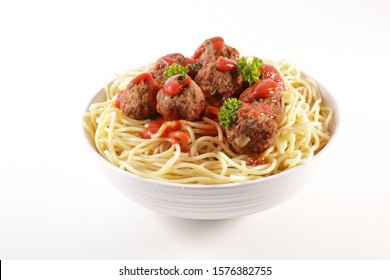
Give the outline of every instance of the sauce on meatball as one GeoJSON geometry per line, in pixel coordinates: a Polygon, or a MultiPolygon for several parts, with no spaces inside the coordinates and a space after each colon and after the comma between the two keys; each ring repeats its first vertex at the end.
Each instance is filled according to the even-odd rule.
{"type": "Polygon", "coordinates": [[[241,108],[238,109],[236,121],[226,132],[227,139],[236,152],[250,154],[257,153],[261,153],[272,145],[277,132],[278,126],[274,119],[273,120],[272,112],[266,105],[258,106],[248,103],[244,103],[241,108]]]}
{"type": "Polygon", "coordinates": [[[179,75],[172,76],[165,84],[162,90],[159,91],[157,95],[157,111],[163,116],[164,120],[172,120],[183,119],[191,121],[200,119],[205,107],[205,97],[203,92],[197,84],[187,75],[177,74],[179,75]],[[169,86],[173,84],[175,86],[169,86]]]}
{"type": "Polygon", "coordinates": [[[123,93],[119,95],[116,103],[123,112],[128,117],[140,120],[146,119],[153,116],[157,114],[156,107],[156,96],[160,88],[150,73],[146,72],[139,75],[132,80],[127,86],[123,93]]]}
{"type": "MultiPolygon", "coordinates": [[[[183,66],[187,66],[195,63],[195,60],[191,58],[186,57],[180,53],[171,53],[173,54],[168,54],[159,58],[150,71],[161,88],[164,84],[166,80],[164,76],[164,72],[165,68],[175,63],[180,65],[183,66]]],[[[190,66],[189,69],[189,73],[188,73],[192,78],[195,77],[196,73],[190,66]]]]}

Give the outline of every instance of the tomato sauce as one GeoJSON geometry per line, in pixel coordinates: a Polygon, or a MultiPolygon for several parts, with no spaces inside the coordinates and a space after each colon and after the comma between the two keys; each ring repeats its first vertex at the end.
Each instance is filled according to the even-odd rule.
{"type": "Polygon", "coordinates": [[[234,59],[229,59],[222,56],[221,56],[217,59],[216,64],[216,66],[218,70],[223,71],[229,71],[237,69],[237,61],[233,60],[234,59]]]}
{"type": "Polygon", "coordinates": [[[220,108],[219,108],[215,106],[209,106],[211,105],[207,106],[207,111],[211,113],[213,115],[218,116],[219,112],[220,112],[220,108]]]}
{"type": "Polygon", "coordinates": [[[181,92],[184,88],[185,87],[191,83],[191,78],[187,75],[183,75],[179,74],[171,77],[165,83],[162,90],[163,94],[167,95],[168,96],[175,96],[181,92]]]}
{"type": "Polygon", "coordinates": [[[278,89],[279,85],[274,80],[270,79],[266,79],[264,80],[260,80],[247,89],[241,94],[240,99],[241,101],[249,103],[259,98],[265,98],[270,97],[274,95],[278,89]]]}
{"type": "Polygon", "coordinates": [[[149,85],[149,90],[147,96],[148,98],[148,102],[154,106],[156,105],[156,96],[159,90],[160,90],[160,86],[158,84],[155,80],[150,72],[144,72],[135,77],[130,83],[137,84],[138,84],[143,81],[146,81],[149,85]]]}
{"type": "Polygon", "coordinates": [[[278,84],[280,90],[285,90],[285,86],[283,81],[278,71],[273,65],[269,64],[266,64],[258,70],[260,70],[260,77],[263,79],[270,79],[274,81],[278,84]]]}
{"type": "MultiPolygon", "coordinates": [[[[187,146],[191,141],[189,133],[181,131],[182,128],[185,122],[178,120],[176,121],[169,121],[163,132],[160,135],[160,137],[165,137],[170,138],[171,144],[179,144],[182,152],[188,152],[189,150],[187,146]]],[[[161,118],[149,123],[147,128],[146,128],[139,133],[140,137],[144,139],[151,139],[153,135],[157,133],[160,129],[164,123],[164,119],[161,118]]]]}
{"type": "Polygon", "coordinates": [[[197,50],[195,52],[192,58],[194,59],[198,59],[202,54],[204,51],[206,46],[206,42],[209,41],[212,43],[214,48],[217,52],[213,53],[215,54],[215,58],[216,60],[219,56],[218,52],[222,52],[224,48],[225,44],[224,43],[224,39],[220,37],[214,37],[207,40],[199,46],[197,50]]]}
{"type": "Polygon", "coordinates": [[[118,95],[115,102],[115,106],[120,109],[120,105],[121,99],[124,93],[124,90],[122,90],[118,95]]]}
{"type": "Polygon", "coordinates": [[[147,128],[146,128],[140,132],[139,133],[140,137],[144,139],[151,139],[151,136],[157,133],[158,131],[161,127],[163,123],[164,119],[163,118],[159,118],[159,119],[149,123],[147,128]]]}
{"type": "Polygon", "coordinates": [[[258,158],[260,157],[253,156],[251,157],[249,157],[247,161],[248,165],[253,166],[257,166],[266,164],[268,163],[264,160],[258,158]]]}
{"type": "Polygon", "coordinates": [[[272,117],[276,116],[274,112],[267,104],[259,102],[255,102],[253,103],[244,103],[241,108],[237,111],[237,114],[238,118],[245,118],[245,116],[253,117],[257,117],[261,115],[262,114],[270,115],[272,117]]]}
{"type": "Polygon", "coordinates": [[[162,137],[166,137],[170,135],[170,133],[178,131],[180,131],[183,125],[183,122],[179,120],[175,120],[177,121],[170,121],[169,124],[162,133],[161,136],[162,137]]]}

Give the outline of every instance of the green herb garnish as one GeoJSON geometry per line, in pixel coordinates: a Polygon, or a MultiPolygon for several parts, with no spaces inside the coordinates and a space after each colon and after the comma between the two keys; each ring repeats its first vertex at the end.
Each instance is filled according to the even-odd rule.
{"type": "Polygon", "coordinates": [[[220,109],[218,116],[220,125],[225,129],[229,129],[232,123],[236,120],[237,114],[237,110],[242,106],[242,102],[236,98],[230,98],[225,101],[220,109]]]}
{"type": "Polygon", "coordinates": [[[186,65],[190,67],[195,71],[198,72],[201,68],[202,67],[201,64],[193,63],[186,65]]]}
{"type": "Polygon", "coordinates": [[[243,80],[248,81],[250,86],[251,85],[257,81],[259,80],[260,72],[259,68],[260,68],[264,65],[263,61],[259,58],[254,56],[249,60],[248,61],[248,57],[243,56],[245,57],[241,57],[238,61],[238,70],[242,75],[243,80]]]}
{"type": "Polygon", "coordinates": [[[173,63],[173,64],[169,66],[164,69],[164,78],[167,79],[168,79],[173,76],[179,74],[185,74],[189,71],[188,67],[179,65],[180,64],[173,63]]]}

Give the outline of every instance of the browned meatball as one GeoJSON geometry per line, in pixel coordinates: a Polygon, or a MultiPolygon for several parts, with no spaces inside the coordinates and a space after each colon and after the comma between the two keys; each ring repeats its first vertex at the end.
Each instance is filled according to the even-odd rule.
{"type": "MultiPolygon", "coordinates": [[[[182,66],[187,66],[188,64],[195,63],[195,60],[191,58],[188,58],[183,55],[179,53],[172,53],[174,54],[169,54],[159,58],[153,67],[150,71],[160,87],[164,87],[163,86],[166,80],[164,76],[164,71],[166,67],[171,65],[174,63],[178,64],[182,66]]],[[[188,74],[193,78],[196,74],[197,73],[190,68],[189,70],[190,70],[188,74]]]]}
{"type": "Polygon", "coordinates": [[[152,77],[150,73],[143,73],[133,79],[127,86],[124,92],[118,97],[119,107],[128,117],[140,120],[146,119],[153,116],[157,114],[156,107],[156,95],[160,88],[157,84],[152,77]]]}
{"type": "Polygon", "coordinates": [[[199,48],[194,52],[193,58],[197,60],[198,63],[205,65],[210,62],[214,61],[220,56],[222,56],[231,59],[238,60],[240,55],[238,50],[225,44],[224,39],[220,37],[214,37],[209,39],[205,40],[199,48]]]}
{"type": "Polygon", "coordinates": [[[222,101],[230,97],[234,97],[239,95],[242,91],[242,78],[240,74],[235,70],[229,71],[221,71],[217,69],[216,62],[210,62],[201,68],[195,78],[195,82],[199,85],[208,100],[215,99],[222,101]]]}
{"type": "Polygon", "coordinates": [[[269,105],[263,104],[259,107],[245,102],[242,107],[237,110],[237,118],[234,124],[226,132],[228,142],[229,142],[238,153],[243,154],[261,153],[273,144],[277,131],[278,127],[271,114],[267,112],[271,112],[269,108],[265,108],[269,105]]]}
{"type": "Polygon", "coordinates": [[[285,102],[281,92],[279,91],[277,91],[273,96],[265,98],[260,98],[259,97],[258,102],[262,103],[267,104],[274,113],[275,115],[274,114],[275,121],[278,121],[283,118],[283,117],[285,113],[285,102]]]}
{"type": "Polygon", "coordinates": [[[270,79],[266,79],[264,80],[260,80],[255,83],[250,87],[245,90],[240,96],[240,100],[247,103],[256,102],[267,104],[274,113],[274,117],[276,121],[281,119],[285,113],[285,104],[283,96],[278,83],[270,79]]]}
{"type": "MultiPolygon", "coordinates": [[[[205,107],[205,97],[202,91],[196,83],[187,75],[185,75],[187,81],[183,87],[178,94],[172,95],[168,95],[164,92],[164,88],[158,92],[157,97],[157,111],[163,116],[165,120],[171,120],[184,119],[190,121],[197,120],[200,118],[203,111],[205,107]]],[[[179,77],[184,75],[175,75],[168,80],[167,83],[175,79],[183,79],[179,77]]]]}

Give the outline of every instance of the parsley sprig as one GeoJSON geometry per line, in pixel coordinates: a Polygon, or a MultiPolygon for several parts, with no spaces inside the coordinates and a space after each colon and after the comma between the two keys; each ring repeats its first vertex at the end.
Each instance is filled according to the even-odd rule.
{"type": "Polygon", "coordinates": [[[182,66],[178,64],[174,63],[164,69],[164,78],[167,79],[168,79],[173,76],[178,74],[182,74],[182,75],[186,74],[189,70],[187,66],[182,66]]]}
{"type": "Polygon", "coordinates": [[[242,102],[236,98],[228,98],[223,104],[218,114],[219,122],[222,128],[226,129],[230,129],[231,124],[235,122],[237,115],[237,110],[242,106],[242,102]]]}
{"type": "Polygon", "coordinates": [[[250,60],[249,58],[244,56],[245,57],[241,57],[238,61],[238,70],[242,75],[243,80],[247,81],[251,86],[254,83],[259,80],[260,72],[259,68],[260,68],[264,65],[263,61],[259,58],[254,56],[250,60]]]}

